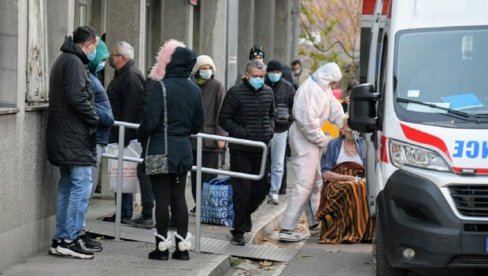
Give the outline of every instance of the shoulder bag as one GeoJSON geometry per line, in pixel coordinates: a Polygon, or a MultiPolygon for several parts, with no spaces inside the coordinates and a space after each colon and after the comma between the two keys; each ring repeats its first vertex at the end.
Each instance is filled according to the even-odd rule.
{"type": "Polygon", "coordinates": [[[148,155],[148,150],[150,142],[150,136],[146,147],[145,164],[145,169],[146,175],[169,174],[168,163],[168,136],[167,134],[168,130],[167,113],[166,90],[165,86],[163,81],[159,81],[161,85],[162,89],[163,98],[164,116],[164,121],[163,125],[164,127],[164,144],[165,150],[163,154],[148,155]]]}

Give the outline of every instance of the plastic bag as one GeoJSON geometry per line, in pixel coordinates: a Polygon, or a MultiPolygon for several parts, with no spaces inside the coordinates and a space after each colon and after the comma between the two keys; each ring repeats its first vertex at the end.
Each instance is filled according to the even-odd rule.
{"type": "MultiPolygon", "coordinates": [[[[139,192],[139,183],[137,175],[137,167],[138,163],[125,161],[123,163],[123,170],[122,193],[135,193],[139,192]]],[[[117,174],[118,170],[117,165],[118,160],[114,159],[109,159],[108,163],[109,191],[112,192],[116,192],[117,182],[117,174]]],[[[136,140],[132,140],[128,146],[124,148],[124,156],[129,157],[139,157],[142,150],[140,144],[136,140]]],[[[118,154],[118,144],[108,144],[105,151],[109,154],[118,154]]]]}
{"type": "Polygon", "coordinates": [[[201,222],[203,223],[220,225],[231,226],[233,225],[233,192],[230,177],[222,177],[213,179],[210,181],[203,184],[201,205],[202,203],[201,214],[201,222]]]}

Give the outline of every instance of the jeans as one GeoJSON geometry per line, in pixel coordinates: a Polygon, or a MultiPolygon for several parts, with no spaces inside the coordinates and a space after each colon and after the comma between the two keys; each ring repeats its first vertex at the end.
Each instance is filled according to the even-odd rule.
{"type": "Polygon", "coordinates": [[[66,239],[73,240],[79,236],[83,226],[88,203],[92,188],[92,170],[91,166],[62,165],[59,168],[61,174],[58,185],[56,218],[56,230],[55,239],[66,239]]]}
{"type": "Polygon", "coordinates": [[[282,182],[284,170],[284,165],[286,149],[287,142],[288,130],[280,133],[274,133],[274,135],[270,142],[271,160],[271,187],[269,193],[272,194],[278,194],[280,190],[282,182]]]}

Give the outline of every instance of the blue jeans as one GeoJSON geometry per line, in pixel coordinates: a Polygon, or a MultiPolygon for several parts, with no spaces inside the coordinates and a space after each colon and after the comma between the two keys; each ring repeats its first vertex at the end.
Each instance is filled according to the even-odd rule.
{"type": "Polygon", "coordinates": [[[59,168],[61,174],[58,185],[56,220],[56,231],[55,238],[59,240],[62,239],[66,239],[73,240],[79,236],[83,226],[88,203],[92,188],[92,170],[91,166],[61,165],[59,168]]]}
{"type": "Polygon", "coordinates": [[[270,142],[271,160],[271,183],[270,194],[278,194],[281,186],[283,176],[284,168],[284,163],[286,150],[288,131],[286,131],[279,133],[274,133],[274,135],[270,142]]]}

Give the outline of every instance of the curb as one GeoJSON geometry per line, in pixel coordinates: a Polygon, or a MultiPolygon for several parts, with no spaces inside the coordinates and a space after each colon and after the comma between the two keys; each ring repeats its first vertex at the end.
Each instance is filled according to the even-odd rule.
{"type": "Polygon", "coordinates": [[[256,244],[260,244],[264,237],[269,236],[278,228],[280,227],[280,224],[283,218],[287,205],[288,202],[286,200],[286,204],[283,204],[277,208],[275,212],[273,212],[272,218],[262,225],[254,232],[252,234],[250,239],[251,243],[256,244]]]}
{"type": "Polygon", "coordinates": [[[219,276],[224,275],[229,271],[231,270],[231,257],[227,255],[220,255],[220,256],[216,258],[216,265],[212,266],[212,263],[210,263],[204,268],[200,270],[200,272],[195,276],[219,276]]]}

